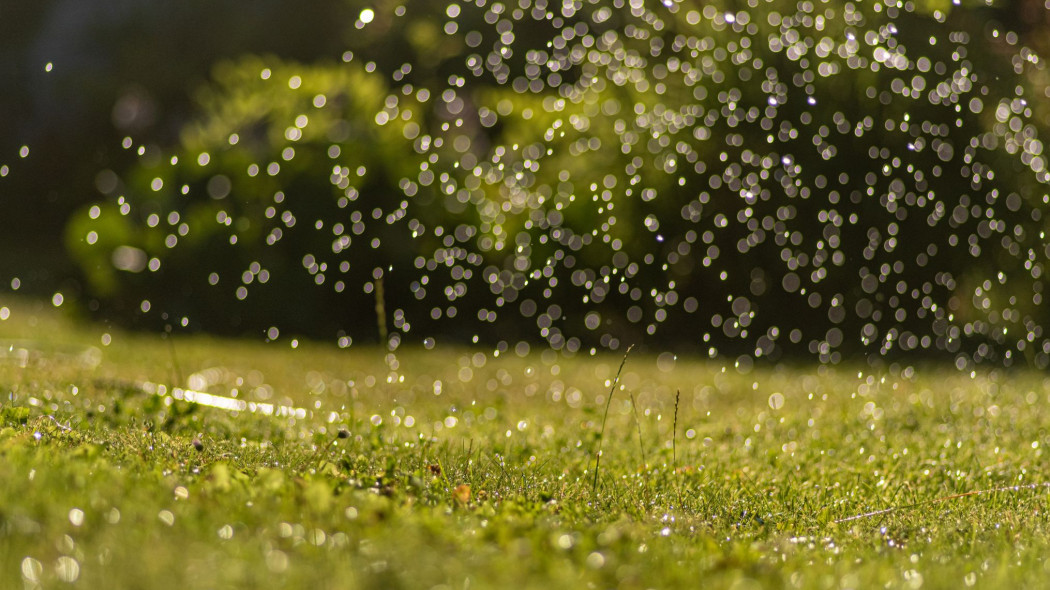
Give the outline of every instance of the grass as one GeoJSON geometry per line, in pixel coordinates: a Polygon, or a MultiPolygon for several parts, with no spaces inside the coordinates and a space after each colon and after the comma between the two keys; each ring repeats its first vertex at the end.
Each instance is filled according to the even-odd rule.
{"type": "Polygon", "coordinates": [[[858,366],[756,367],[744,374],[723,362],[631,355],[614,385],[621,356],[500,355],[481,349],[338,349],[323,344],[253,343],[174,335],[174,341],[72,322],[38,303],[4,299],[11,313],[0,328],[0,587],[51,588],[656,588],[893,588],[1038,587],[1044,584],[1050,539],[1047,447],[1050,381],[1038,372],[990,370],[972,375],[935,367],[877,372],[858,366]],[[299,416],[230,411],[177,400],[170,396],[178,372],[199,389],[243,400],[301,408],[299,416]],[[602,461],[595,488],[595,455],[603,428],[602,461]],[[889,513],[843,520],[895,506],[889,513]]]}

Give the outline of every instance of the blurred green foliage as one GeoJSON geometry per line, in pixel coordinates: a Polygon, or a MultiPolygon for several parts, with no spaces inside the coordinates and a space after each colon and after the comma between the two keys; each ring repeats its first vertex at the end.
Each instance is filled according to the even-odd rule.
{"type": "Polygon", "coordinates": [[[340,61],[298,62],[254,55],[221,64],[198,98],[198,114],[169,149],[144,145],[136,162],[69,226],[67,241],[102,305],[156,324],[180,319],[207,329],[246,331],[274,326],[312,335],[375,339],[374,298],[380,280],[397,333],[448,334],[497,340],[542,337],[556,347],[607,346],[656,336],[690,346],[774,356],[797,349],[834,362],[843,352],[965,352],[962,363],[990,359],[1011,363],[1017,355],[1045,365],[1050,346],[1042,332],[1043,211],[1048,179],[1042,144],[1048,121],[1045,107],[1027,101],[1047,94],[1046,70],[1036,51],[1003,24],[1017,7],[786,2],[771,0],[750,11],[694,2],[653,5],[602,2],[554,7],[418,2],[362,8],[340,61]],[[113,252],[130,245],[149,261],[135,273],[114,269],[113,252]]]}
{"type": "Polygon", "coordinates": [[[42,0],[38,2],[0,2],[0,132],[0,209],[0,284],[8,285],[14,276],[20,278],[22,290],[49,294],[60,288],[70,297],[83,290],[60,235],[74,211],[98,198],[98,174],[106,169],[122,173],[137,162],[137,154],[120,146],[124,137],[133,136],[137,144],[165,146],[176,140],[183,125],[195,115],[194,91],[207,82],[216,62],[250,53],[269,53],[305,62],[342,53],[345,23],[361,9],[340,0],[316,1],[306,8],[278,0],[259,0],[248,10],[233,0],[160,0],[146,4],[132,0],[42,0]],[[22,146],[28,148],[27,157],[19,157],[22,146]]]}

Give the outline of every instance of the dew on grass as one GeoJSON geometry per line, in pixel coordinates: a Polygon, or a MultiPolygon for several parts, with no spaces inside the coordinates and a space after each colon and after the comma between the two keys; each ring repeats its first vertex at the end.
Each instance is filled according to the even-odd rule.
{"type": "Polygon", "coordinates": [[[21,563],[21,572],[23,577],[26,581],[34,584],[42,581],[41,576],[43,572],[43,567],[40,561],[32,557],[26,556],[21,563]]]}
{"type": "Polygon", "coordinates": [[[277,549],[269,549],[265,555],[265,561],[268,569],[274,573],[283,573],[288,569],[289,563],[289,556],[284,552],[277,549]]]}
{"type": "Polygon", "coordinates": [[[784,404],[784,395],[779,392],[775,392],[769,396],[768,401],[769,407],[775,410],[778,410],[782,408],[784,404]]]}
{"type": "Polygon", "coordinates": [[[657,358],[657,367],[661,372],[668,373],[673,372],[677,358],[674,354],[667,352],[663,352],[657,358]]]}
{"type": "Polygon", "coordinates": [[[60,556],[55,563],[55,572],[57,577],[62,581],[70,583],[74,582],[79,578],[81,569],[79,563],[74,557],[68,556],[60,556]]]}

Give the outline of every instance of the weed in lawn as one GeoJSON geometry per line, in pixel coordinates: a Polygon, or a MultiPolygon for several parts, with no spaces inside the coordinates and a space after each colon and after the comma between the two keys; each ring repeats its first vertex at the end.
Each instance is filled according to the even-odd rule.
{"type": "Polygon", "coordinates": [[[611,383],[602,420],[602,426],[598,436],[598,444],[595,457],[594,480],[592,486],[592,493],[596,493],[599,476],[599,469],[602,452],[601,447],[604,438],[605,428],[608,419],[609,409],[612,403],[616,387],[619,383],[620,376],[630,354],[634,347],[633,343],[628,348],[624,355],[616,374],[611,383]]]}

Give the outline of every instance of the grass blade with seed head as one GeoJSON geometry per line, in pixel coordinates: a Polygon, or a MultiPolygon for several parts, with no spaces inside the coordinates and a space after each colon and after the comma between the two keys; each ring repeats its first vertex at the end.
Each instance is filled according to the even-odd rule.
{"type": "Polygon", "coordinates": [[[627,359],[634,347],[633,343],[627,350],[624,355],[610,388],[609,394],[607,399],[597,446],[595,470],[592,487],[592,495],[596,493],[599,475],[602,441],[604,437],[604,432],[608,414],[615,389],[627,359]]]}

